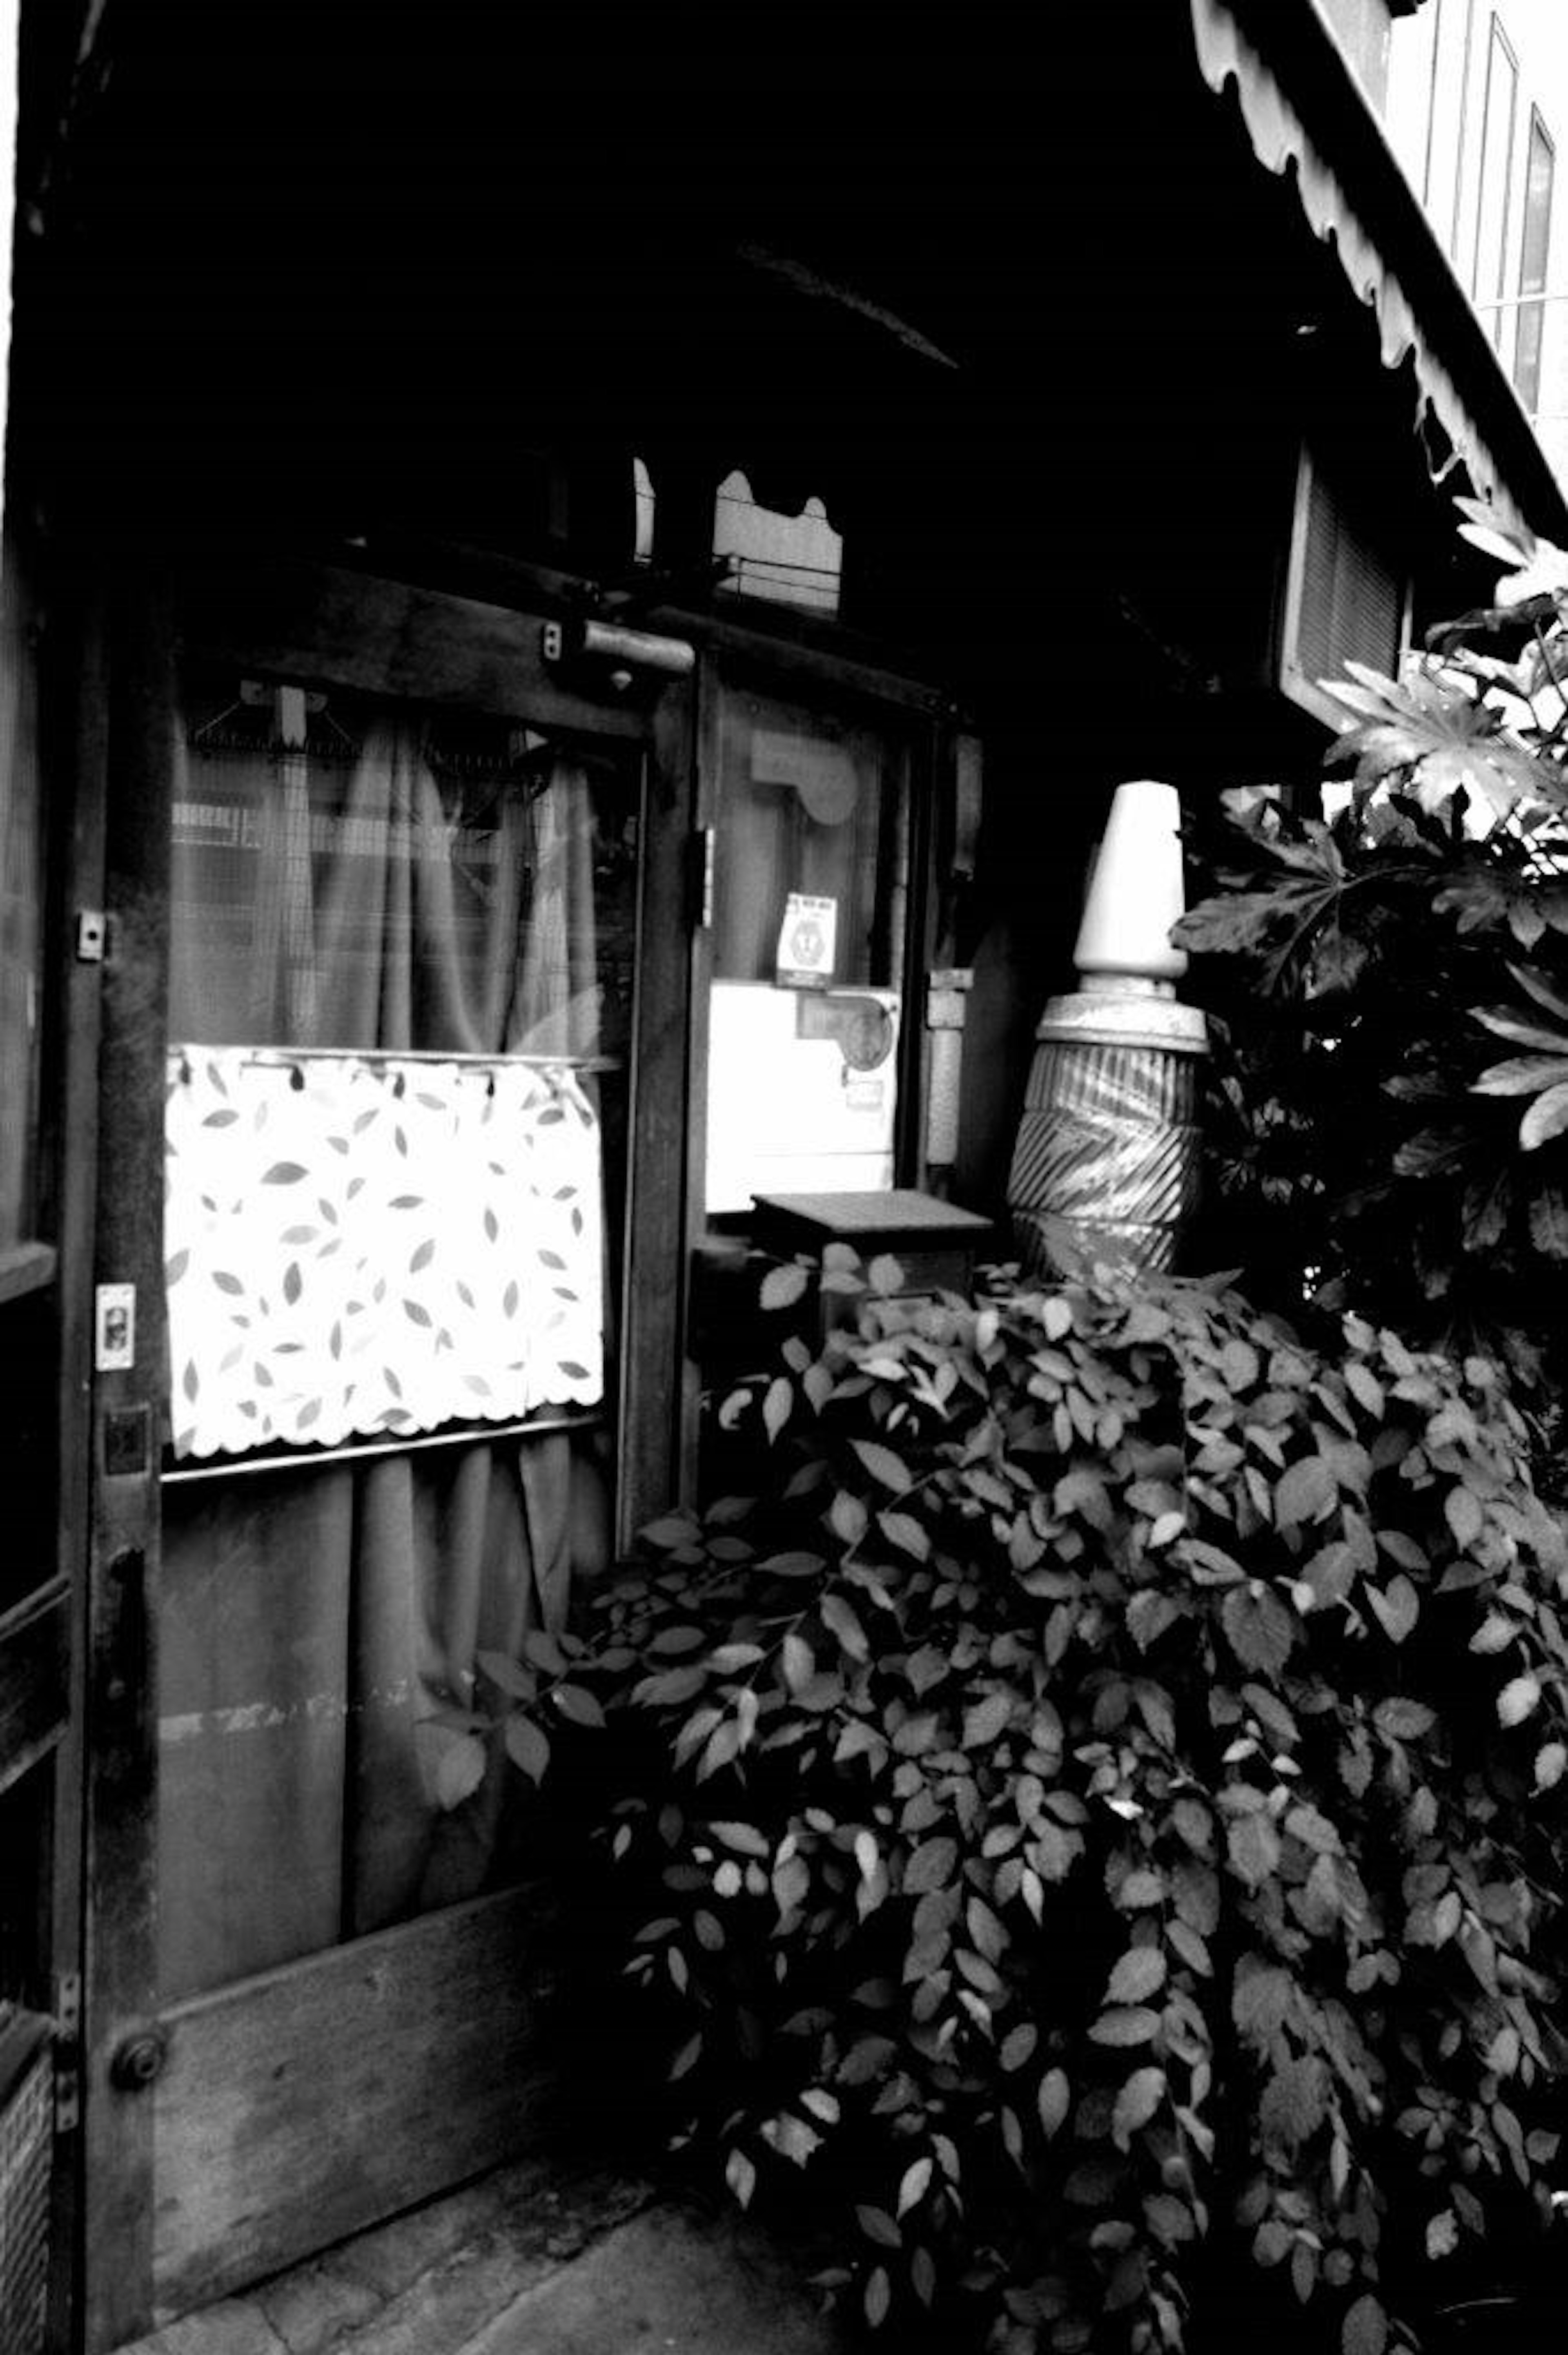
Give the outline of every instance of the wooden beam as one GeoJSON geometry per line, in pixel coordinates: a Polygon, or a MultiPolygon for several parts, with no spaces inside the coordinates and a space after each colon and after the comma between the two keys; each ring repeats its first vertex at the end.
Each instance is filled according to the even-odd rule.
{"type": "MultiPolygon", "coordinates": [[[[50,783],[48,925],[52,943],[43,1080],[44,1119],[40,1173],[44,1221],[59,1254],[55,1327],[58,1379],[55,1469],[56,1563],[69,1597],[69,1732],[56,1752],[53,1796],[50,1964],[57,1982],[83,1973],[84,1740],[90,1500],[93,1232],[97,1183],[98,1060],[102,966],[75,955],[75,913],[102,905],[107,789],[108,679],[101,582],[79,573],[59,579],[44,646],[41,710],[44,766],[50,783]]],[[[80,2129],[61,2141],[52,2188],[49,2345],[77,2345],[78,2249],[82,2212],[80,2129]]]]}
{"type": "Polygon", "coordinates": [[[162,1231],[170,785],[174,718],[172,601],[156,583],[132,578],[121,581],[112,607],[105,891],[113,948],[102,969],[100,1093],[101,1172],[97,1192],[95,1281],[132,1284],[137,1298],[137,1357],[133,1368],[97,1376],[92,1423],[94,1452],[87,1675],[87,1947],[84,2109],[87,2208],[93,2224],[84,2250],[84,2327],[89,2355],[138,2336],[150,2318],[154,2177],[151,2105],[114,2083],[111,2062],[121,2039],[144,2022],[155,2003],[156,1657],[159,1522],[158,1476],[164,1327],[162,1231]],[[113,1417],[122,1438],[110,1473],[104,1444],[113,1417]]]}
{"type": "Polygon", "coordinates": [[[675,1480],[684,1357],[683,1243],[685,1209],[695,741],[693,691],[689,686],[665,692],[657,708],[644,806],[642,891],[637,959],[635,1075],[629,1169],[629,1234],[623,1324],[622,1436],[617,1542],[624,1548],[638,1527],[668,1507],[675,1480]]]}
{"type": "Polygon", "coordinates": [[[708,856],[716,852],[720,809],[722,690],[716,666],[711,659],[700,663],[696,685],[694,799],[694,855],[702,861],[703,874],[693,881],[703,891],[704,906],[691,908],[688,960],[689,1002],[686,1072],[686,1197],[678,1277],[682,1317],[673,1494],[680,1503],[694,1505],[698,1492],[703,1371],[693,1330],[696,1257],[705,1231],[710,1010],[714,957],[712,924],[707,921],[708,856]]]}
{"type": "Polygon", "coordinates": [[[551,706],[551,724],[602,737],[645,740],[649,719],[635,699],[623,706],[576,694],[547,668],[540,647],[541,618],[332,567],[260,562],[236,574],[203,575],[186,584],[182,613],[185,641],[192,651],[243,665],[257,675],[336,684],[372,693],[524,719],[541,701],[551,706]]]}

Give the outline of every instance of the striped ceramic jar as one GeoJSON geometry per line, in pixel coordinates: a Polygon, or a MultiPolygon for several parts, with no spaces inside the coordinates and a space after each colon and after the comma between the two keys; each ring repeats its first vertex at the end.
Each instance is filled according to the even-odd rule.
{"type": "Polygon", "coordinates": [[[1169,1268],[1175,1256],[1181,1231],[1197,1203],[1201,1159],[1197,1109],[1198,1058],[1207,1050],[1202,1015],[1150,986],[1134,984],[1051,1000],[1041,1023],[1007,1191],[1016,1245],[1026,1269],[1048,1273],[1096,1263],[1131,1271],[1169,1268]]]}

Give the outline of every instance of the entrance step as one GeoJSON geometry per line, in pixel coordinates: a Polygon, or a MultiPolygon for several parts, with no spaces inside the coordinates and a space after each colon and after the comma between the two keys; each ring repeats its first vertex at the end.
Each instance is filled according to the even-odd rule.
{"type": "Polygon", "coordinates": [[[246,2292],[175,2320],[122,2351],[123,2355],[843,2355],[849,2341],[819,2314],[810,2290],[760,2232],[729,2212],[716,2216],[658,2197],[647,2182],[605,2173],[563,2174],[559,2166],[528,2159],[355,2238],[246,2292]]]}

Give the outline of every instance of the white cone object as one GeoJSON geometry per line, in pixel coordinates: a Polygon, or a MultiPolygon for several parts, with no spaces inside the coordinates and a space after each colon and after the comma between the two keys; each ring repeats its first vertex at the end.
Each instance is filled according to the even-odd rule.
{"type": "Polygon", "coordinates": [[[1115,975],[1170,986],[1187,971],[1187,955],[1170,943],[1171,929],[1184,911],[1179,794],[1171,784],[1150,780],[1124,781],[1114,791],[1108,817],[1090,880],[1074,955],[1078,973],[1094,986],[1094,976],[1115,975]]]}

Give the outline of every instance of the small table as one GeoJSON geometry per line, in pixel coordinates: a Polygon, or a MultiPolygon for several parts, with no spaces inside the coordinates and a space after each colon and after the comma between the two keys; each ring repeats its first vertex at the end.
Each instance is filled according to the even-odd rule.
{"type": "MultiPolygon", "coordinates": [[[[904,1272],[903,1295],[969,1290],[976,1263],[991,1250],[996,1241],[996,1226],[987,1219],[914,1188],[895,1188],[883,1191],[756,1195],[751,1231],[755,1246],[782,1259],[807,1255],[820,1262],[829,1242],[844,1242],[866,1263],[880,1253],[894,1256],[904,1272]]],[[[824,1323],[841,1321],[848,1306],[841,1296],[830,1294],[824,1297],[824,1323]]]]}

